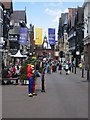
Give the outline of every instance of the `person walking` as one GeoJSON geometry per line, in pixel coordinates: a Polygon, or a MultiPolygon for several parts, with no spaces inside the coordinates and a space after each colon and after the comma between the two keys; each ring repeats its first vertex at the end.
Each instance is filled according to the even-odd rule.
{"type": "Polygon", "coordinates": [[[65,66],[66,75],[68,75],[68,71],[69,67],[67,62],[65,66]]]}
{"type": "Polygon", "coordinates": [[[81,62],[79,65],[80,70],[81,70],[83,66],[81,62]]]}
{"type": "Polygon", "coordinates": [[[60,74],[62,74],[62,64],[60,62],[59,66],[60,74]]]}
{"type": "Polygon", "coordinates": [[[72,63],[71,65],[70,61],[68,65],[69,67],[69,71],[71,72],[72,63]]]}
{"type": "Polygon", "coordinates": [[[52,62],[50,65],[50,73],[52,73],[52,62]]]}
{"type": "Polygon", "coordinates": [[[45,75],[46,65],[42,70],[41,80],[42,82],[42,88],[41,92],[45,92],[45,75]]]}

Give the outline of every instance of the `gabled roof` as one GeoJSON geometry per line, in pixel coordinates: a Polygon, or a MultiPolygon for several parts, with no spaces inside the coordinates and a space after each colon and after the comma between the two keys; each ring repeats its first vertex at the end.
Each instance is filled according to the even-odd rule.
{"type": "Polygon", "coordinates": [[[75,26],[75,17],[77,16],[73,15],[71,19],[71,28],[75,26]]]}
{"type": "Polygon", "coordinates": [[[4,5],[4,9],[6,9],[7,11],[7,9],[11,11],[12,14],[13,10],[12,0],[7,0],[9,1],[5,0],[0,0],[3,5],[4,5]]]}
{"type": "Polygon", "coordinates": [[[62,25],[63,27],[66,23],[67,25],[68,19],[68,13],[62,13],[61,15],[62,21],[62,25]]]}
{"type": "Polygon", "coordinates": [[[2,2],[4,6],[6,9],[10,9],[11,5],[11,2],[2,2]]]}
{"type": "Polygon", "coordinates": [[[78,24],[83,23],[84,19],[84,11],[83,7],[78,7],[77,10],[77,22],[78,24]]]}
{"type": "Polygon", "coordinates": [[[24,10],[16,10],[15,12],[14,10],[12,15],[11,13],[11,20],[14,20],[14,23],[19,23],[21,21],[25,21],[23,22],[27,23],[26,16],[26,11],[24,10]]]}

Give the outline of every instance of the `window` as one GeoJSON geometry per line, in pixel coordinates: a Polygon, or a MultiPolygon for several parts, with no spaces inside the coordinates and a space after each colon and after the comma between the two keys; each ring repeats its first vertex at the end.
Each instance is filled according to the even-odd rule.
{"type": "Polygon", "coordinates": [[[0,22],[0,37],[2,36],[1,32],[2,34],[2,26],[0,22]]]}
{"type": "Polygon", "coordinates": [[[1,18],[1,12],[2,12],[0,8],[0,20],[1,18]]]}

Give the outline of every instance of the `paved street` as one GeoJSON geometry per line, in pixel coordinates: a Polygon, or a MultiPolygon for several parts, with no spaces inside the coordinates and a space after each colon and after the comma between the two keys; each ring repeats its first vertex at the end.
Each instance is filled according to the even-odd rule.
{"type": "Polygon", "coordinates": [[[2,112],[3,118],[88,118],[88,83],[83,77],[83,79],[78,75],[76,75],[72,73],[69,75],[65,75],[64,71],[62,75],[61,75],[57,72],[58,73],[46,74],[45,77],[46,82],[45,80],[46,93],[41,93],[40,91],[41,87],[40,84],[40,80],[37,81],[36,92],[37,92],[37,96],[32,97],[32,98],[27,96],[27,86],[15,85],[9,85],[3,86],[2,91],[2,112]]]}
{"type": "Polygon", "coordinates": [[[0,84],[0,119],[2,116],[2,88],[0,84]]]}

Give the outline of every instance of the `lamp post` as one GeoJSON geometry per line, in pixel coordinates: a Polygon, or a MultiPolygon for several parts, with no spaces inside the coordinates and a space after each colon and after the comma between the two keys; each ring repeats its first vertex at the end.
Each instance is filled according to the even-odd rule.
{"type": "Polygon", "coordinates": [[[75,38],[75,75],[76,73],[76,69],[78,61],[76,60],[79,60],[78,56],[80,55],[82,50],[84,49],[80,47],[83,46],[83,41],[82,43],[83,36],[83,32],[84,26],[83,22],[81,23],[80,23],[76,25],[74,30],[75,30],[76,33],[75,34],[76,38],[75,36],[76,40],[75,38]]]}
{"type": "Polygon", "coordinates": [[[75,73],[76,75],[76,71],[77,63],[77,56],[81,55],[80,54],[80,52],[78,51],[76,51],[75,56],[75,73]]]}
{"type": "Polygon", "coordinates": [[[77,49],[79,49],[78,46],[78,36],[77,35],[78,29],[76,25],[75,30],[74,34],[76,34],[73,36],[76,36],[75,43],[75,75],[76,73],[77,62],[77,58],[80,54],[79,50],[77,49]]]}

